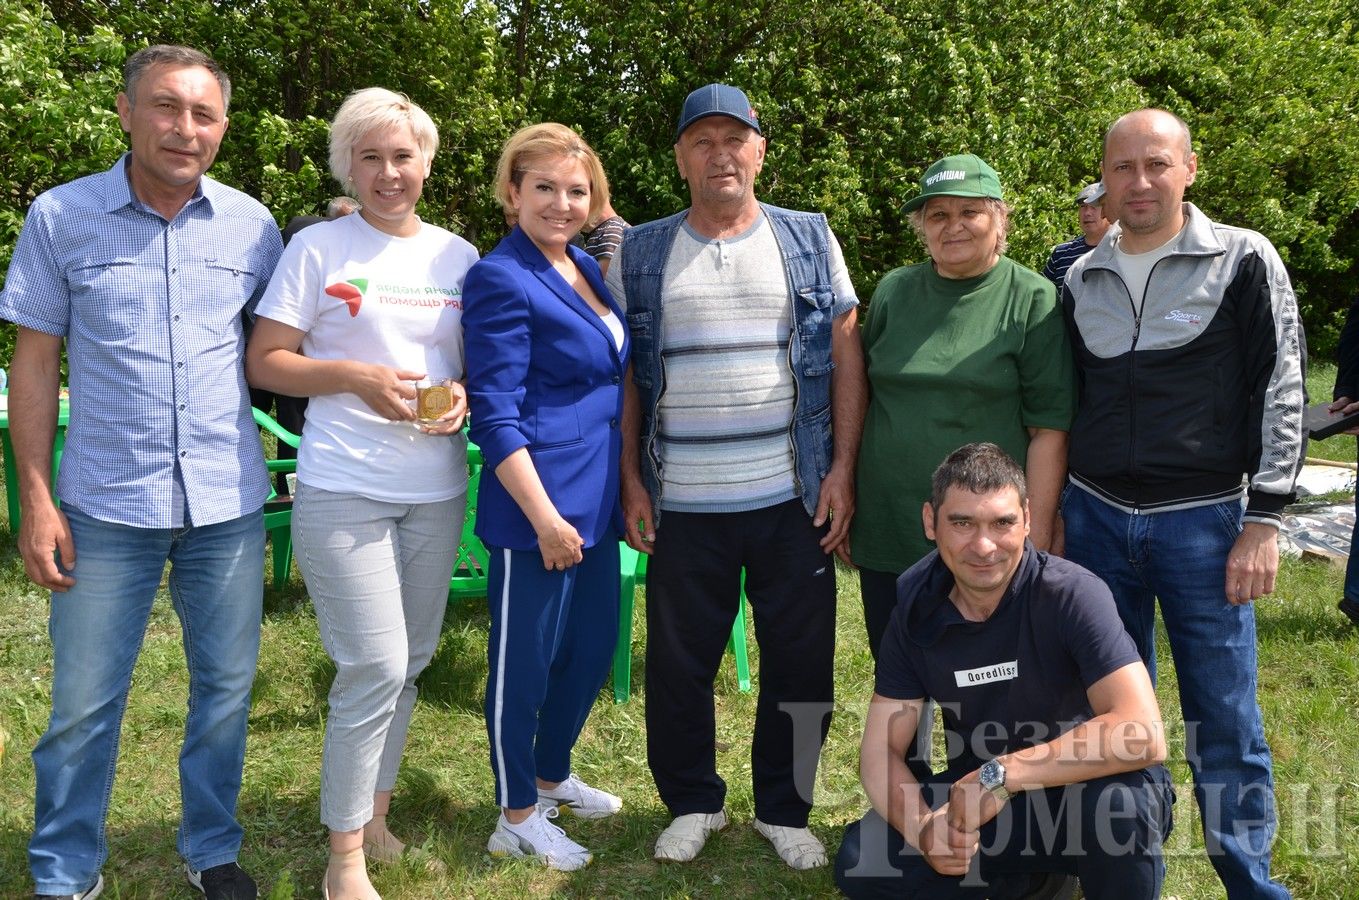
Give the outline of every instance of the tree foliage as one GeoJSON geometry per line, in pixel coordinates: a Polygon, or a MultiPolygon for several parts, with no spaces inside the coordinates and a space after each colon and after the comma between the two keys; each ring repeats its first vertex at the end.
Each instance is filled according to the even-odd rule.
{"type": "Polygon", "coordinates": [[[1347,0],[1289,0],[1264,6],[1243,0],[1208,0],[1188,6],[1161,0],[1027,0],[1006,4],[961,0],[943,7],[915,0],[749,0],[745,5],[694,0],[457,0],[371,0],[359,5],[322,0],[196,0],[154,5],[125,0],[18,0],[0,14],[0,256],[5,260],[24,210],[37,191],[107,165],[122,145],[111,104],[123,55],[150,42],[183,42],[218,57],[236,81],[228,137],[213,174],[261,198],[281,220],[317,208],[339,188],[326,174],[326,123],[347,92],[374,84],[404,91],[436,118],[443,141],[421,212],[488,249],[504,231],[489,185],[501,142],[522,123],[555,119],[579,128],[606,160],[619,211],[635,222],[676,211],[688,203],[671,150],[676,112],[689,89],[719,79],[742,85],[758,109],[771,146],[759,193],[770,202],[828,212],[864,298],[885,271],[924,256],[898,210],[930,162],[949,153],[974,151],[997,167],[1013,208],[1010,255],[1027,265],[1040,266],[1052,245],[1076,232],[1074,192],[1097,175],[1103,129],[1120,114],[1145,103],[1169,107],[1191,123],[1201,172],[1189,196],[1213,218],[1261,230],[1277,244],[1294,277],[1313,349],[1327,350],[1349,297],[1359,289],[1359,15],[1347,0]]]}
{"type": "Polygon", "coordinates": [[[109,165],[123,150],[122,132],[111,101],[117,89],[124,50],[121,39],[108,27],[96,27],[79,36],[67,34],[39,10],[7,5],[0,7],[0,267],[6,267],[29,204],[45,189],[109,165]]]}

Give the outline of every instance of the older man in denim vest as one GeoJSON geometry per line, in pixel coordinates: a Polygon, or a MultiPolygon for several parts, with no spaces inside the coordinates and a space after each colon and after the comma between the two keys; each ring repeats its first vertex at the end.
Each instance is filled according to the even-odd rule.
{"type": "Polygon", "coordinates": [[[755,111],[741,89],[713,83],[689,94],[680,117],[675,146],[677,167],[692,191],[690,209],[629,231],[608,273],[609,288],[625,303],[635,354],[625,422],[622,491],[630,545],[652,555],[648,576],[647,719],[649,763],[661,797],[675,818],[655,843],[657,860],[684,862],[696,857],[710,834],[725,827],[725,784],[716,772],[713,681],[738,605],[743,573],[761,650],[761,688],[751,755],[756,813],[754,826],[794,869],[825,865],[825,848],[807,828],[817,763],[832,707],[835,596],[833,552],[848,560],[846,537],[854,509],[853,474],[867,393],[856,320],[858,302],[825,215],[785,210],[758,202],[753,186],[765,160],[766,143],[755,111]]]}

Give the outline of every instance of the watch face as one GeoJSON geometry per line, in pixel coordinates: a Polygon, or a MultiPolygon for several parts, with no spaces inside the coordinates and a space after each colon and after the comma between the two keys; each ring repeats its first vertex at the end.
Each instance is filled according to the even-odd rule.
{"type": "Polygon", "coordinates": [[[1003,786],[1004,780],[1004,771],[1000,764],[993,760],[983,765],[979,773],[979,779],[983,787],[993,791],[1003,786]]]}

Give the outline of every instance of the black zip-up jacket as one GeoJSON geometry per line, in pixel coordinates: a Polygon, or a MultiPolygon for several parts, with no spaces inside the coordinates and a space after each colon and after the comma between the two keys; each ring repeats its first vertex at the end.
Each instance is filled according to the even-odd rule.
{"type": "Polygon", "coordinates": [[[1294,294],[1282,261],[1269,241],[1258,233],[1212,222],[1192,204],[1183,204],[1187,221],[1174,249],[1151,269],[1141,308],[1137,308],[1118,268],[1114,248],[1120,229],[1116,224],[1093,251],[1074,263],[1063,288],[1063,306],[1077,363],[1079,402],[1070,437],[1069,469],[1076,484],[1129,512],[1189,508],[1239,497],[1246,477],[1247,520],[1278,524],[1306,452],[1303,432],[1305,346],[1294,294]]]}

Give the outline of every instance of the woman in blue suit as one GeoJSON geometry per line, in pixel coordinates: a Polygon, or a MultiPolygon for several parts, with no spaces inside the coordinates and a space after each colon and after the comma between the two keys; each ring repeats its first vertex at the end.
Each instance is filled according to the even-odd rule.
{"type": "Polygon", "coordinates": [[[596,262],[569,242],[608,202],[607,179],[597,156],[569,127],[550,123],[526,127],[508,140],[497,167],[496,193],[514,229],[494,250],[471,268],[464,285],[464,328],[472,438],[481,448],[487,466],[480,485],[476,531],[491,551],[488,594],[491,617],[486,715],[500,817],[487,849],[495,856],[536,856],[555,869],[570,871],[590,863],[591,854],[550,821],[562,812],[598,819],[620,810],[621,798],[587,785],[571,772],[570,754],[608,670],[617,631],[618,539],[622,529],[618,474],[623,385],[630,346],[621,311],[608,293],[596,262]]]}

